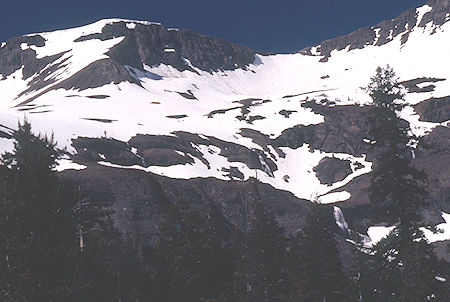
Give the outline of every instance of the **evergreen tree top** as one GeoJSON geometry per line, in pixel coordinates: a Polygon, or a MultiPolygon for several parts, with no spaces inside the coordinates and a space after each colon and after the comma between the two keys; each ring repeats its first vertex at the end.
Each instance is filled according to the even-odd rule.
{"type": "Polygon", "coordinates": [[[373,101],[373,104],[375,107],[388,109],[392,111],[396,111],[402,109],[404,105],[400,102],[404,100],[404,94],[398,82],[398,78],[392,68],[388,64],[386,68],[378,67],[374,76],[370,78],[370,82],[366,88],[366,90],[373,101]]]}
{"type": "Polygon", "coordinates": [[[56,143],[54,140],[53,135],[49,137],[40,134],[36,135],[32,132],[30,123],[25,119],[22,123],[18,122],[18,129],[13,133],[14,143],[13,153],[7,152],[2,156],[2,163],[15,170],[21,171],[24,173],[31,173],[28,175],[33,175],[37,171],[53,171],[57,164],[56,161],[61,152],[56,149],[56,143]]]}

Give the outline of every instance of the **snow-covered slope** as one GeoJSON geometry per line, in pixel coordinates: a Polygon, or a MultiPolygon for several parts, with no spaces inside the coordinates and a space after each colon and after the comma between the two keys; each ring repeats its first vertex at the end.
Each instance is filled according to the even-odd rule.
{"type": "MultiPolygon", "coordinates": [[[[299,198],[309,199],[317,193],[325,204],[348,200],[352,195],[342,188],[358,176],[371,172],[371,163],[363,152],[343,152],[338,148],[327,150],[313,147],[309,141],[293,147],[291,143],[281,143],[289,131],[323,123],[326,117],[309,105],[313,101],[330,107],[348,105],[362,106],[370,101],[364,89],[377,66],[391,65],[407,88],[406,100],[409,105],[402,111],[402,117],[411,123],[414,132],[422,137],[438,125],[448,127],[448,120],[423,120],[414,110],[414,105],[429,99],[448,101],[450,74],[448,55],[450,48],[450,18],[448,1],[429,1],[427,5],[412,10],[389,23],[383,23],[348,35],[359,39],[337,38],[294,54],[264,55],[243,47],[183,30],[167,29],[156,23],[116,19],[103,20],[79,28],[22,36],[0,43],[0,109],[1,123],[6,134],[24,117],[30,120],[34,130],[53,134],[61,147],[66,147],[74,156],[81,151],[72,144],[79,137],[106,137],[128,142],[129,152],[137,159],[137,163],[125,164],[112,160],[106,154],[99,154],[96,164],[124,169],[138,169],[173,178],[213,177],[219,179],[246,180],[253,177],[276,188],[289,191],[299,198]],[[130,142],[139,133],[184,142],[172,145],[171,156],[179,159],[161,164],[141,145],[130,142]],[[324,158],[336,158],[348,164],[348,173],[329,183],[322,182],[315,169],[324,158]],[[182,137],[180,132],[194,135],[195,140],[182,137]],[[356,45],[350,41],[366,41],[356,45]]],[[[72,163],[66,158],[60,168],[82,169],[86,163],[72,163]]],[[[0,139],[1,151],[12,147],[7,135],[0,139]]]]}

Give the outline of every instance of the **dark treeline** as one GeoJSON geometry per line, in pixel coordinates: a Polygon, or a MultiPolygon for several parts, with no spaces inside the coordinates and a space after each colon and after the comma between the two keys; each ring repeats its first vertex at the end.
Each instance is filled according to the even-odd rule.
{"type": "Polygon", "coordinates": [[[135,239],[120,233],[114,228],[109,204],[60,179],[54,169],[60,154],[52,138],[33,134],[29,122],[21,123],[14,135],[14,150],[1,156],[0,235],[0,301],[118,301],[193,302],[209,301],[226,302],[327,302],[367,301],[371,302],[408,301],[448,301],[448,264],[437,259],[420,229],[419,209],[428,203],[424,188],[425,176],[411,167],[408,145],[412,139],[409,128],[397,118],[395,113],[401,106],[402,95],[398,88],[392,70],[379,68],[367,90],[374,101],[371,119],[375,126],[369,139],[384,150],[374,164],[373,185],[368,193],[374,204],[383,203],[390,218],[397,223],[397,228],[385,239],[373,247],[365,247],[356,233],[351,244],[352,256],[343,263],[333,221],[328,208],[315,201],[307,214],[306,226],[296,234],[287,235],[271,211],[259,200],[249,205],[249,224],[241,229],[229,224],[220,209],[213,203],[201,209],[182,204],[168,203],[157,242],[151,245],[141,244],[137,245],[135,239]]]}

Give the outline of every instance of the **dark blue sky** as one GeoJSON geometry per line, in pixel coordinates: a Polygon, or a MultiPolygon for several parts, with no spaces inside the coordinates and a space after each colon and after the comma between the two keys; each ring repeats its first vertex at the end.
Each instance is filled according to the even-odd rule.
{"type": "Polygon", "coordinates": [[[323,40],[348,33],[360,27],[373,25],[382,20],[393,18],[406,9],[424,4],[427,0],[259,0],[100,0],[0,0],[0,41],[4,41],[11,37],[28,33],[46,31],[77,26],[93,22],[101,18],[118,17],[161,22],[166,27],[188,28],[206,34],[249,46],[257,50],[273,52],[292,52],[318,43],[323,40]]]}

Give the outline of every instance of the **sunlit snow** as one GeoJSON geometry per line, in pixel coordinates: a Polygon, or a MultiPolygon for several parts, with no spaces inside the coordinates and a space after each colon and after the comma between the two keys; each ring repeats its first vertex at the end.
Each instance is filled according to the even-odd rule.
{"type": "Polygon", "coordinates": [[[373,246],[374,245],[384,238],[386,238],[389,234],[395,227],[395,226],[388,227],[384,226],[372,226],[374,227],[369,227],[367,232],[371,240],[369,245],[373,246]]]}
{"type": "MultiPolygon", "coordinates": [[[[440,224],[436,226],[439,232],[435,233],[425,228],[420,228],[424,234],[427,240],[431,243],[441,241],[450,240],[450,214],[443,212],[441,214],[445,222],[440,224]]],[[[370,245],[373,245],[377,243],[382,239],[388,236],[388,235],[396,226],[385,227],[387,226],[374,226],[368,228],[368,234],[371,240],[370,245]]]]}
{"type": "MultiPolygon", "coordinates": [[[[298,197],[309,199],[317,194],[323,203],[341,202],[350,198],[350,193],[337,190],[358,176],[370,172],[372,167],[363,157],[310,150],[308,144],[296,149],[283,147],[284,159],[269,147],[274,157],[250,139],[240,134],[242,128],[253,129],[274,139],[286,129],[297,126],[324,123],[324,117],[301,106],[305,102],[325,98],[339,105],[367,104],[372,101],[363,89],[378,66],[392,65],[401,81],[425,77],[441,78],[447,80],[434,83],[435,91],[406,94],[406,103],[413,105],[432,97],[438,98],[449,95],[450,68],[442,62],[450,48],[449,21],[438,30],[431,23],[424,29],[413,28],[406,43],[401,45],[401,34],[382,46],[369,45],[361,49],[334,50],[327,62],[321,62],[320,47],[311,48],[312,56],[301,54],[256,55],[254,63],[243,69],[213,72],[200,70],[185,58],[186,63],[193,71],[180,71],[169,65],[145,66],[143,71],[126,66],[131,75],[140,81],[141,86],[126,82],[82,90],[50,90],[25,106],[14,107],[48,88],[44,87],[30,94],[19,96],[36,76],[23,81],[23,66],[7,77],[0,79],[0,112],[3,124],[13,129],[24,116],[30,120],[36,132],[54,133],[58,146],[74,153],[71,140],[79,136],[94,137],[108,136],[125,142],[137,134],[171,135],[176,130],[199,134],[202,138],[213,137],[257,150],[274,161],[278,169],[271,172],[251,169],[244,163],[230,161],[221,154],[218,147],[200,145],[196,147],[210,164],[209,168],[196,157],[194,163],[164,167],[121,166],[110,163],[106,157],[98,164],[119,168],[136,169],[176,178],[215,177],[221,179],[229,179],[222,168],[236,167],[244,176],[244,180],[254,177],[276,188],[292,192],[298,197]],[[341,181],[329,186],[320,183],[312,169],[326,156],[351,160],[352,173],[341,181]],[[248,109],[247,117],[260,117],[250,122],[238,118],[243,105],[238,102],[247,99],[256,99],[248,109]],[[188,100],[181,94],[190,91],[196,100],[188,100]],[[91,99],[93,95],[109,96],[104,99],[91,99]],[[291,112],[288,118],[279,113],[283,110],[291,112]],[[363,165],[363,169],[355,170],[356,161],[363,165]],[[168,118],[168,116],[186,116],[181,119],[168,118]],[[218,110],[224,111],[214,115],[209,114],[218,110]],[[99,119],[111,121],[107,123],[98,122],[99,119]]],[[[103,41],[97,39],[75,42],[80,36],[98,33],[108,24],[125,21],[128,29],[133,30],[137,24],[152,25],[157,23],[119,19],[108,19],[78,28],[38,34],[46,40],[43,47],[21,45],[22,49],[33,48],[39,58],[66,52],[54,65],[65,61],[65,66],[47,75],[47,79],[55,79],[57,83],[70,77],[93,62],[107,57],[106,53],[125,38],[119,37],[103,41]]],[[[407,106],[399,115],[410,122],[414,133],[421,136],[440,124],[421,122],[411,106],[407,106]]],[[[374,240],[385,234],[387,229],[371,229],[374,240]]],[[[426,5],[418,9],[418,23],[429,9],[426,5]]],[[[0,143],[2,151],[11,147],[3,138],[0,143]]],[[[165,47],[164,52],[175,53],[176,49],[165,47]]],[[[63,161],[61,167],[78,167],[63,161]]],[[[377,37],[380,29],[374,29],[377,37]]]]}

